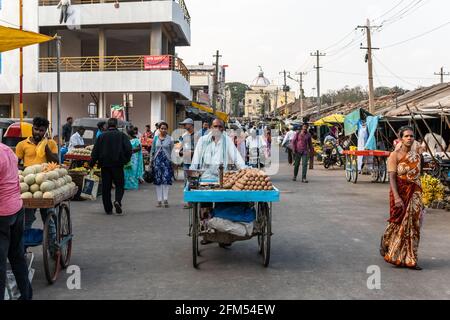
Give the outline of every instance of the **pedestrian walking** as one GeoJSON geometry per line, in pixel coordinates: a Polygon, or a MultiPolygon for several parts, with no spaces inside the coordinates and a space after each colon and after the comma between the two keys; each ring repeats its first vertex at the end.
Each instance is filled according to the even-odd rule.
{"type": "Polygon", "coordinates": [[[139,184],[143,179],[144,168],[143,161],[142,146],[139,138],[136,134],[136,129],[137,128],[133,127],[128,128],[128,133],[132,149],[132,154],[130,162],[124,167],[125,186],[125,190],[138,190],[139,184]]]}
{"type": "Polygon", "coordinates": [[[308,163],[309,156],[313,151],[312,138],[308,131],[308,124],[303,124],[301,131],[296,134],[292,142],[292,148],[294,155],[295,160],[294,169],[294,176],[293,181],[297,181],[297,178],[299,170],[300,162],[302,162],[302,183],[308,183],[307,177],[308,163]]]}
{"type": "Polygon", "coordinates": [[[111,193],[112,185],[114,182],[115,188],[115,198],[114,205],[117,214],[122,214],[122,201],[124,193],[124,166],[131,160],[132,152],[132,147],[128,136],[117,129],[118,123],[117,119],[112,118],[107,121],[108,130],[101,135],[96,142],[92,151],[90,165],[92,169],[97,162],[101,169],[102,185],[102,198],[105,212],[110,216],[113,212],[113,205],[111,199],[111,193]]]}
{"type": "Polygon", "coordinates": [[[422,200],[422,193],[420,177],[421,167],[421,153],[425,150],[415,141],[413,128],[409,127],[404,127],[400,129],[399,136],[401,140],[388,159],[388,170],[390,178],[390,216],[389,223],[381,240],[380,252],[386,262],[390,263],[399,267],[404,267],[416,270],[421,270],[418,264],[418,249],[424,212],[424,206],[422,200]]]}
{"type": "Polygon", "coordinates": [[[27,264],[25,258],[23,237],[24,229],[24,213],[23,204],[20,195],[19,179],[17,173],[17,166],[18,160],[11,149],[0,142],[0,246],[0,300],[4,300],[5,294],[6,281],[7,259],[9,260],[17,285],[21,295],[20,300],[32,300],[32,287],[29,281],[27,264]]]}
{"type": "MultiPolygon", "coordinates": [[[[195,148],[195,141],[194,122],[191,118],[187,118],[182,122],[180,123],[186,131],[182,136],[180,140],[182,146],[179,154],[183,160],[184,182],[186,186],[187,183],[187,170],[189,170],[192,160],[195,148]]],[[[190,204],[185,203],[183,208],[187,209],[191,208],[190,204]]]]}
{"type": "Polygon", "coordinates": [[[73,117],[69,116],[66,120],[66,124],[63,125],[62,130],[62,136],[65,143],[69,143],[72,133],[72,131],[73,117]]]}
{"type": "Polygon", "coordinates": [[[282,143],[282,148],[283,146],[286,150],[288,154],[288,162],[291,166],[293,163],[293,152],[291,148],[292,142],[293,139],[296,133],[294,130],[295,129],[291,126],[290,125],[289,129],[285,135],[285,136],[282,143]]]}
{"type": "Polygon", "coordinates": [[[171,158],[171,154],[174,146],[173,138],[168,134],[168,124],[165,122],[159,122],[159,135],[154,141],[151,152],[154,174],[154,183],[156,186],[157,200],[158,202],[157,207],[161,207],[164,205],[165,209],[169,207],[168,199],[169,189],[172,184],[173,170],[171,158]]]}

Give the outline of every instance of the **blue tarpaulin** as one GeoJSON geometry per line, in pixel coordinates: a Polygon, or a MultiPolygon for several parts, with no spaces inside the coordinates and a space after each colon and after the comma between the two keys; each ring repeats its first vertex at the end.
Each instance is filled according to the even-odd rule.
{"type": "Polygon", "coordinates": [[[366,151],[367,150],[376,150],[377,148],[377,144],[375,135],[378,125],[380,117],[378,116],[371,116],[367,117],[366,122],[367,127],[369,136],[365,146],[366,151]]]}

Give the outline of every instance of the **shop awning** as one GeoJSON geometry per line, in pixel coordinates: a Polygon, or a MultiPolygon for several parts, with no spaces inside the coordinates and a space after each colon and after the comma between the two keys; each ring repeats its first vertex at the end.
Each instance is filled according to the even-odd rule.
{"type": "Polygon", "coordinates": [[[213,108],[206,106],[193,102],[191,103],[192,107],[199,109],[199,110],[207,112],[213,114],[218,118],[224,121],[224,122],[228,122],[229,118],[229,115],[223,112],[219,111],[214,112],[213,108]]]}
{"type": "Polygon", "coordinates": [[[327,125],[340,124],[344,123],[345,117],[344,115],[339,114],[335,114],[323,118],[314,122],[314,126],[322,126],[327,125]]]}
{"type": "Polygon", "coordinates": [[[0,26],[0,52],[3,52],[35,44],[41,43],[53,40],[55,38],[49,36],[36,33],[8,27],[0,26]]]}

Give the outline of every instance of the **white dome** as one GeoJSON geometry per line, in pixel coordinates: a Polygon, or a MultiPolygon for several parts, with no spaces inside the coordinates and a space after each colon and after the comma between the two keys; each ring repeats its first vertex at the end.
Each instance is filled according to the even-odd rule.
{"type": "Polygon", "coordinates": [[[270,85],[270,81],[268,79],[264,77],[264,73],[265,72],[261,71],[258,76],[258,77],[254,79],[251,85],[253,87],[266,87],[270,85]]]}

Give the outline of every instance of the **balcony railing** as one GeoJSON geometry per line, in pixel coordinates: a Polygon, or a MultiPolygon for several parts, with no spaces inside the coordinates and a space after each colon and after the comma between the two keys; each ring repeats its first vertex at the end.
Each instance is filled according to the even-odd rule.
{"type": "MultiPolygon", "coordinates": [[[[109,3],[114,3],[118,2],[120,5],[120,2],[133,2],[156,1],[173,1],[179,4],[182,9],[184,13],[185,18],[190,25],[191,18],[185,2],[185,0],[71,0],[71,5],[84,4],[109,3]]],[[[39,0],[39,5],[42,6],[56,6],[61,1],[59,0],[39,0]]]]}
{"type": "MultiPolygon", "coordinates": [[[[142,71],[163,70],[170,70],[179,72],[188,82],[189,80],[189,71],[184,64],[181,59],[174,56],[164,56],[168,59],[167,63],[158,69],[154,68],[150,70],[145,66],[145,62],[146,56],[106,56],[102,57],[96,56],[91,56],[87,57],[61,57],[60,72],[87,72],[110,71],[142,71]]],[[[39,72],[56,72],[57,66],[57,60],[53,57],[39,58],[39,72]]]]}

